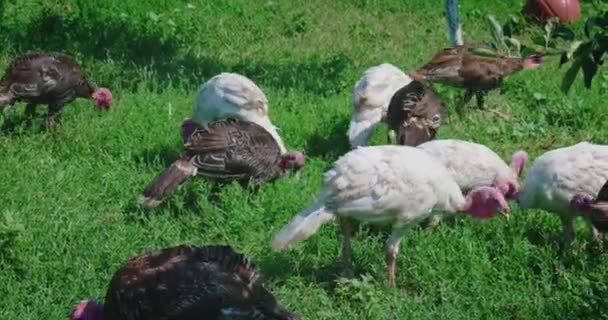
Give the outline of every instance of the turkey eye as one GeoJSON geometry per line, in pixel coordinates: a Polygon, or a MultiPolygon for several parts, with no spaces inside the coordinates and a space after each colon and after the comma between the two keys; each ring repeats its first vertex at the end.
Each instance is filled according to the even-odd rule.
{"type": "Polygon", "coordinates": [[[439,115],[434,115],[431,119],[432,122],[439,122],[441,120],[441,116],[439,115]]]}

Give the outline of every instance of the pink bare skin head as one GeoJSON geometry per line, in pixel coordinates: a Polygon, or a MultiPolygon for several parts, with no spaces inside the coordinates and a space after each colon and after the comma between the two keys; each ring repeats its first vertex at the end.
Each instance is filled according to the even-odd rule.
{"type": "Polygon", "coordinates": [[[103,110],[109,110],[110,107],[112,103],[112,94],[110,90],[106,88],[96,88],[91,97],[95,102],[97,107],[103,110]]]}
{"type": "Polygon", "coordinates": [[[521,150],[516,152],[512,155],[512,160],[510,166],[512,170],[516,173],[519,178],[522,174],[528,159],[528,155],[525,151],[521,150]]]}
{"type": "Polygon", "coordinates": [[[578,193],[573,196],[570,201],[570,205],[572,209],[576,212],[581,215],[586,215],[590,214],[591,210],[591,205],[594,201],[594,197],[592,195],[585,193],[578,193]]]}
{"type": "Polygon", "coordinates": [[[508,178],[504,178],[498,180],[495,185],[496,189],[502,193],[506,199],[511,200],[513,200],[517,198],[517,193],[518,195],[520,187],[518,183],[518,182],[508,178]]]}
{"type": "Polygon", "coordinates": [[[73,307],[70,316],[70,320],[103,320],[103,305],[93,300],[83,300],[78,304],[73,307]]]}
{"type": "Polygon", "coordinates": [[[485,219],[493,217],[496,213],[500,213],[508,218],[510,209],[504,196],[498,189],[491,187],[483,186],[485,187],[479,187],[471,191],[466,197],[466,201],[459,210],[465,212],[478,219],[485,219]]]}
{"type": "Polygon", "coordinates": [[[183,119],[183,122],[181,128],[181,132],[182,138],[184,143],[186,143],[190,137],[197,129],[201,128],[201,126],[197,123],[187,117],[183,119]]]}
{"type": "Polygon", "coordinates": [[[289,152],[282,155],[279,163],[279,167],[284,171],[288,169],[299,169],[303,167],[305,163],[305,157],[304,153],[297,151],[293,151],[295,152],[289,152]]]}
{"type": "Polygon", "coordinates": [[[534,69],[540,67],[544,60],[544,57],[541,55],[532,55],[524,59],[523,64],[522,64],[524,69],[534,69]]]}

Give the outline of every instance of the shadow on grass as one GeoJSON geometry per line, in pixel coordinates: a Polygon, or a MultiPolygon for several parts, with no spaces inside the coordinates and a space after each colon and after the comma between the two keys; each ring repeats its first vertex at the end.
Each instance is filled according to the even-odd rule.
{"type": "Polygon", "coordinates": [[[88,58],[99,60],[110,59],[119,67],[102,76],[97,75],[98,80],[130,89],[136,88],[141,80],[140,71],[144,68],[150,72],[156,83],[161,88],[171,84],[199,85],[206,79],[221,72],[236,72],[275,88],[284,89],[300,89],[319,95],[334,94],[343,90],[342,86],[337,86],[345,69],[354,62],[345,55],[311,57],[300,63],[289,63],[279,64],[242,62],[230,63],[220,62],[212,52],[209,56],[199,56],[191,49],[193,40],[187,37],[183,31],[171,31],[140,17],[123,18],[118,15],[108,16],[103,12],[93,12],[100,9],[84,8],[73,14],[49,7],[45,8],[26,25],[19,28],[17,33],[13,26],[3,28],[5,41],[14,46],[18,52],[37,51],[49,51],[71,53],[80,53],[88,58]],[[44,30],[54,30],[49,33],[44,30]]]}
{"type": "MultiPolygon", "coordinates": [[[[304,264],[297,266],[294,261],[289,258],[289,256],[280,252],[272,252],[268,255],[260,258],[256,262],[266,279],[282,284],[285,279],[295,275],[303,278],[308,282],[322,284],[324,289],[329,293],[333,292],[336,285],[336,281],[341,277],[340,256],[336,256],[334,260],[322,266],[315,266],[308,264],[304,264]]],[[[357,277],[364,270],[359,270],[355,264],[354,269],[354,277],[357,277]]]]}
{"type": "MultiPolygon", "coordinates": [[[[38,115],[29,121],[23,116],[21,108],[17,104],[11,107],[12,110],[5,110],[4,114],[0,114],[1,123],[0,128],[0,134],[4,136],[12,136],[14,137],[21,136],[33,133],[38,134],[46,131],[43,124],[46,116],[40,116],[38,115]],[[18,108],[20,110],[14,110],[18,108]]],[[[59,120],[57,124],[59,128],[62,124],[60,118],[56,118],[59,120]]]]}
{"type": "Polygon", "coordinates": [[[339,122],[335,123],[328,134],[322,133],[315,133],[308,138],[306,145],[306,156],[319,157],[326,159],[335,159],[351,150],[346,135],[350,119],[342,118],[339,122]]]}
{"type": "MultiPolygon", "coordinates": [[[[140,153],[133,156],[133,160],[136,164],[140,165],[149,166],[155,166],[160,163],[163,167],[163,170],[167,168],[177,160],[181,157],[182,148],[179,146],[162,145],[149,148],[140,153]]],[[[160,174],[161,170],[157,173],[160,174]]]]}

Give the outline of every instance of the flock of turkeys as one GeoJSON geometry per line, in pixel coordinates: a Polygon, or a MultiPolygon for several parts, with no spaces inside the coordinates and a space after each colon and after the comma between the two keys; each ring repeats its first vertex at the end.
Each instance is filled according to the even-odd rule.
{"type": "MultiPolygon", "coordinates": [[[[490,218],[499,213],[509,218],[509,200],[517,201],[522,209],[539,208],[558,214],[563,224],[563,246],[567,247],[574,238],[573,220],[580,215],[587,221],[595,239],[599,240],[608,227],[608,147],[584,142],[550,151],[538,157],[528,170],[522,187],[519,182],[528,159],[527,153],[521,150],[514,153],[509,165],[488,147],[473,142],[449,139],[434,140],[443,120],[444,102],[428,83],[437,82],[464,89],[459,111],[475,96],[480,107],[488,90],[502,89],[503,78],[520,70],[538,68],[542,62],[541,55],[522,58],[492,58],[475,55],[467,45],[442,50],[420,68],[407,73],[388,63],[369,68],[355,85],[352,97],[353,113],[347,134],[352,150],[339,158],[325,174],[323,188],[312,204],[300,212],[274,236],[271,245],[275,250],[286,249],[314,234],[322,224],[336,220],[343,234],[342,260],[344,273],[351,274],[351,241],[357,222],[389,225],[392,230],[386,244],[387,280],[390,287],[396,283],[396,260],[402,238],[409,227],[425,221],[431,226],[438,224],[442,216],[461,212],[478,219],[490,218]],[[374,128],[383,122],[388,126],[388,145],[365,146],[374,128]]],[[[183,245],[144,253],[128,260],[113,276],[103,304],[93,300],[85,300],[73,307],[70,317],[74,320],[232,319],[265,317],[275,319],[298,319],[297,315],[283,308],[263,285],[260,273],[249,259],[229,246],[212,245],[199,247],[183,245]]],[[[302,151],[288,151],[269,115],[269,103],[262,90],[249,79],[239,74],[221,73],[203,84],[197,93],[193,117],[184,119],[181,132],[184,145],[182,156],[144,188],[138,202],[146,208],[156,207],[186,180],[196,176],[222,181],[262,184],[304,167],[306,157],[302,151]]],[[[27,122],[35,116],[37,104],[47,105],[46,128],[53,129],[63,106],[77,98],[93,99],[98,108],[108,111],[112,102],[112,93],[89,82],[78,64],[70,57],[59,54],[36,53],[18,56],[9,66],[0,83],[0,109],[24,101],[27,122]]]]}

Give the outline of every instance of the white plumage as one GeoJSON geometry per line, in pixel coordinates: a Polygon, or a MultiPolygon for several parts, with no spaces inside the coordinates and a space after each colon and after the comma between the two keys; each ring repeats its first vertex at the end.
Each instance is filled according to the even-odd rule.
{"type": "Polygon", "coordinates": [[[485,186],[493,186],[498,188],[508,198],[514,197],[519,190],[518,178],[526,165],[527,158],[527,153],[524,151],[519,151],[513,154],[512,158],[511,165],[507,165],[503,159],[491,149],[484,145],[467,141],[452,139],[444,139],[430,141],[417,146],[419,148],[427,152],[437,159],[446,166],[451,175],[465,194],[476,187],[485,186]]]}
{"type": "MultiPolygon", "coordinates": [[[[594,144],[586,142],[581,142],[575,145],[548,151],[536,159],[527,173],[523,188],[518,196],[518,203],[522,209],[541,209],[555,213],[560,216],[563,226],[563,246],[567,248],[575,235],[573,221],[578,214],[569,204],[575,194],[581,192],[596,195],[608,178],[608,146],[594,144]]],[[[588,219],[586,219],[589,226],[595,239],[600,239],[600,234],[592,225],[588,219]]]]}
{"type": "Polygon", "coordinates": [[[497,209],[508,212],[508,207],[503,196],[494,188],[486,187],[475,190],[465,199],[459,187],[442,164],[424,151],[416,148],[405,146],[381,145],[383,146],[360,147],[342,156],[324,176],[324,188],[314,203],[294,217],[275,237],[272,242],[272,247],[279,250],[289,247],[313,234],[324,223],[339,217],[344,236],[343,255],[345,266],[350,265],[350,240],[351,234],[350,219],[379,224],[392,224],[393,230],[387,243],[388,284],[394,284],[394,260],[398,251],[399,245],[406,228],[436,213],[443,212],[468,211],[472,215],[479,218],[487,218],[493,215],[497,209]]]}
{"type": "Polygon", "coordinates": [[[253,122],[265,128],[273,137],[279,145],[282,154],[287,152],[282,140],[275,127],[269,118],[268,100],[262,90],[252,81],[248,78],[242,75],[234,73],[222,73],[213,77],[201,86],[198,91],[195,102],[193,120],[201,125],[205,125],[210,122],[230,117],[235,117],[247,121],[253,122]]]}
{"type": "Polygon", "coordinates": [[[391,99],[397,90],[409,84],[412,80],[411,78],[398,68],[388,63],[384,63],[367,69],[362,77],[356,82],[353,92],[352,98],[353,112],[348,133],[348,137],[351,147],[365,146],[375,127],[384,119],[391,99]]]}

